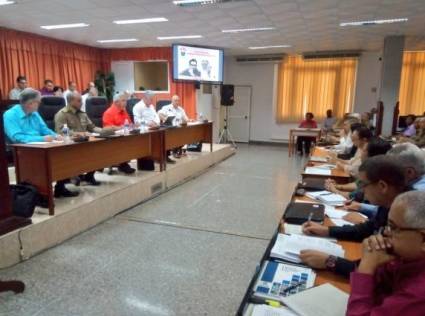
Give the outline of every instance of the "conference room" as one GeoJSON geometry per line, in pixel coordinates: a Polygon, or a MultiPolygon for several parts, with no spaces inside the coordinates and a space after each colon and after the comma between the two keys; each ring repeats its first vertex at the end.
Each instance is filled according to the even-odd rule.
{"type": "Polygon", "coordinates": [[[103,315],[331,316],[348,315],[425,315],[425,24],[425,3],[421,0],[45,0],[0,0],[0,315],[16,316],[103,315]]]}

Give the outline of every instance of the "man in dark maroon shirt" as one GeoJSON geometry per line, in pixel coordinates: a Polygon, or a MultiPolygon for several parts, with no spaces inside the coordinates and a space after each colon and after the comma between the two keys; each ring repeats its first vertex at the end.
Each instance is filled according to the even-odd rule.
{"type": "MultiPolygon", "coordinates": [[[[297,149],[299,154],[303,156],[303,142],[304,144],[304,151],[306,155],[310,155],[310,151],[311,143],[316,139],[313,137],[312,137],[301,136],[297,137],[297,149]]],[[[314,117],[313,113],[309,112],[308,111],[305,115],[305,120],[304,120],[299,124],[299,128],[317,128],[317,123],[314,119],[314,117]]]]}

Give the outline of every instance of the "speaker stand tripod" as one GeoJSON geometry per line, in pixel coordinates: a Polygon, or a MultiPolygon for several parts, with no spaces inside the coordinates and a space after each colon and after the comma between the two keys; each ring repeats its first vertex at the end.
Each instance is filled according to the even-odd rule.
{"type": "Polygon", "coordinates": [[[222,131],[220,135],[218,143],[220,144],[223,143],[229,143],[230,140],[230,142],[234,148],[237,148],[236,144],[232,135],[229,129],[228,124],[228,107],[226,107],[226,112],[224,122],[224,126],[222,131]]]}

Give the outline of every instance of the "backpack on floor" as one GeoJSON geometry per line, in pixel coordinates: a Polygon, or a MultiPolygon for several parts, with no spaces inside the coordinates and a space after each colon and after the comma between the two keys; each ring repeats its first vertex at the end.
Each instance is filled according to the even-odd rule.
{"type": "Polygon", "coordinates": [[[28,183],[21,183],[14,185],[10,185],[10,189],[12,198],[12,211],[14,215],[19,217],[30,218],[33,216],[35,208],[39,201],[39,194],[37,189],[32,185],[28,183]]]}

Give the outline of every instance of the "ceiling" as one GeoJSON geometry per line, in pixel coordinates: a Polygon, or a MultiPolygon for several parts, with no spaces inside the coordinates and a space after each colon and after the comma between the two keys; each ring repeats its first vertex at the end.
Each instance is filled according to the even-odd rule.
{"type": "Polygon", "coordinates": [[[185,8],[175,6],[171,0],[17,0],[18,4],[12,5],[0,6],[0,26],[39,34],[97,47],[126,47],[169,46],[173,41],[159,41],[156,36],[189,35],[204,35],[201,39],[183,40],[178,42],[223,47],[227,54],[258,54],[283,52],[294,53],[308,51],[339,50],[381,50],[384,37],[388,35],[406,35],[406,50],[425,50],[425,0],[257,0],[227,3],[185,8]],[[340,27],[339,22],[380,19],[387,18],[408,18],[409,22],[372,26],[340,27]],[[114,20],[147,18],[164,16],[169,22],[143,24],[121,25],[112,24],[114,20]],[[47,30],[40,29],[41,25],[63,24],[86,22],[90,27],[73,29],[47,30]],[[221,29],[247,28],[245,27],[276,27],[271,31],[249,32],[235,34],[221,33],[221,29]],[[96,40],[115,39],[121,38],[138,38],[139,42],[106,44],[98,44],[96,40]],[[285,45],[293,46],[290,48],[249,51],[249,46],[285,45]]]}

